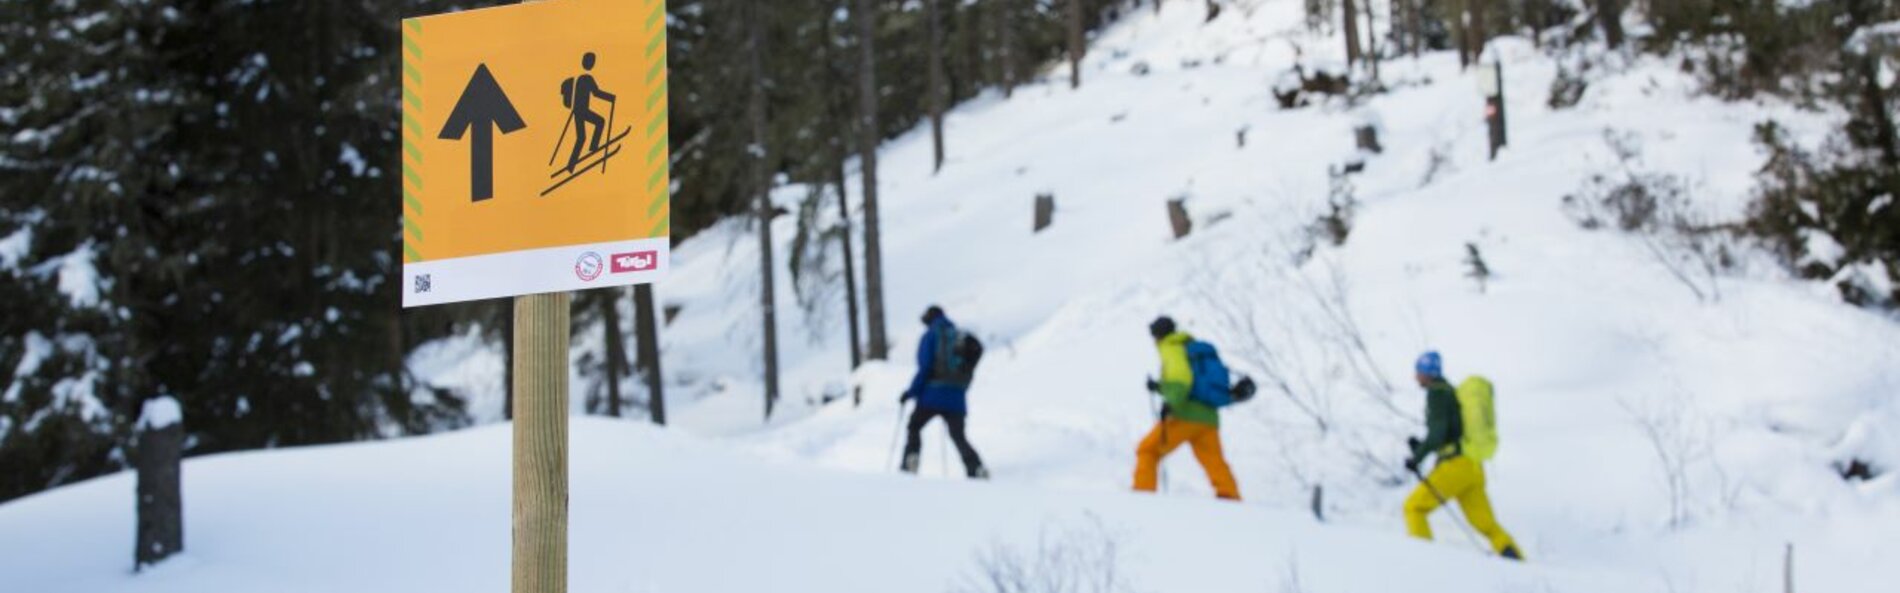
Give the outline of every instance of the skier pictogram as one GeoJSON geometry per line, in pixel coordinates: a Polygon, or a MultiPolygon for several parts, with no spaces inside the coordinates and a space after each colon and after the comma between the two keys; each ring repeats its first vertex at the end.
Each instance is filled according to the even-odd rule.
{"type": "Polygon", "coordinates": [[[574,130],[574,138],[567,162],[553,171],[549,177],[556,181],[540,194],[544,197],[597,167],[604,173],[607,169],[607,162],[620,151],[620,143],[631,131],[631,126],[617,133],[612,132],[617,105],[616,96],[601,87],[591,73],[596,63],[596,55],[589,51],[581,58],[583,73],[563,80],[561,91],[563,106],[569,110],[570,116],[550,155],[549,166],[556,166],[556,160],[567,143],[567,131],[574,130]],[[592,109],[592,101],[596,98],[606,101],[609,106],[609,114],[604,118],[592,109]]]}

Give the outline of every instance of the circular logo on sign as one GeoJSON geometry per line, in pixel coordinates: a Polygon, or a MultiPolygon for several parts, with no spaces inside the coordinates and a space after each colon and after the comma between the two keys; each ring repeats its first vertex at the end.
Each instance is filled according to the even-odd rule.
{"type": "Polygon", "coordinates": [[[604,267],[604,259],[596,252],[586,252],[581,255],[575,264],[574,270],[577,277],[583,281],[591,282],[600,276],[604,267]]]}

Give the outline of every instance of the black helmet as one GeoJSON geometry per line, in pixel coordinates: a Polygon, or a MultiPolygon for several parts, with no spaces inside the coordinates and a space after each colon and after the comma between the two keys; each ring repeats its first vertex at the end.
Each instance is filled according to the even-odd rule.
{"type": "Polygon", "coordinates": [[[937,305],[931,305],[925,311],[921,319],[922,323],[928,325],[943,317],[945,312],[937,305]]]}
{"type": "Polygon", "coordinates": [[[1154,339],[1159,340],[1176,332],[1176,323],[1169,317],[1164,315],[1157,318],[1149,326],[1150,332],[1154,339]]]}

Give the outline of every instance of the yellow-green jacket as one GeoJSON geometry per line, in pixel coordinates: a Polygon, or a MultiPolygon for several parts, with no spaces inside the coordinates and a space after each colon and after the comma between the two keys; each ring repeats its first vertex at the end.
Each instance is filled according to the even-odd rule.
{"type": "Polygon", "coordinates": [[[1157,347],[1161,361],[1160,394],[1167,406],[1170,416],[1177,419],[1216,427],[1220,426],[1218,409],[1194,400],[1190,395],[1194,378],[1186,353],[1186,344],[1193,339],[1187,333],[1177,332],[1158,340],[1157,347]]]}

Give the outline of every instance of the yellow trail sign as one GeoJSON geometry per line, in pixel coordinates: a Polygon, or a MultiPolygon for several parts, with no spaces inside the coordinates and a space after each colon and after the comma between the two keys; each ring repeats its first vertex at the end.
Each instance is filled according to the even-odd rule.
{"type": "Polygon", "coordinates": [[[404,307],[652,282],[667,270],[670,210],[665,6],[663,0],[552,0],[409,19],[402,22],[403,245],[404,307]]]}

